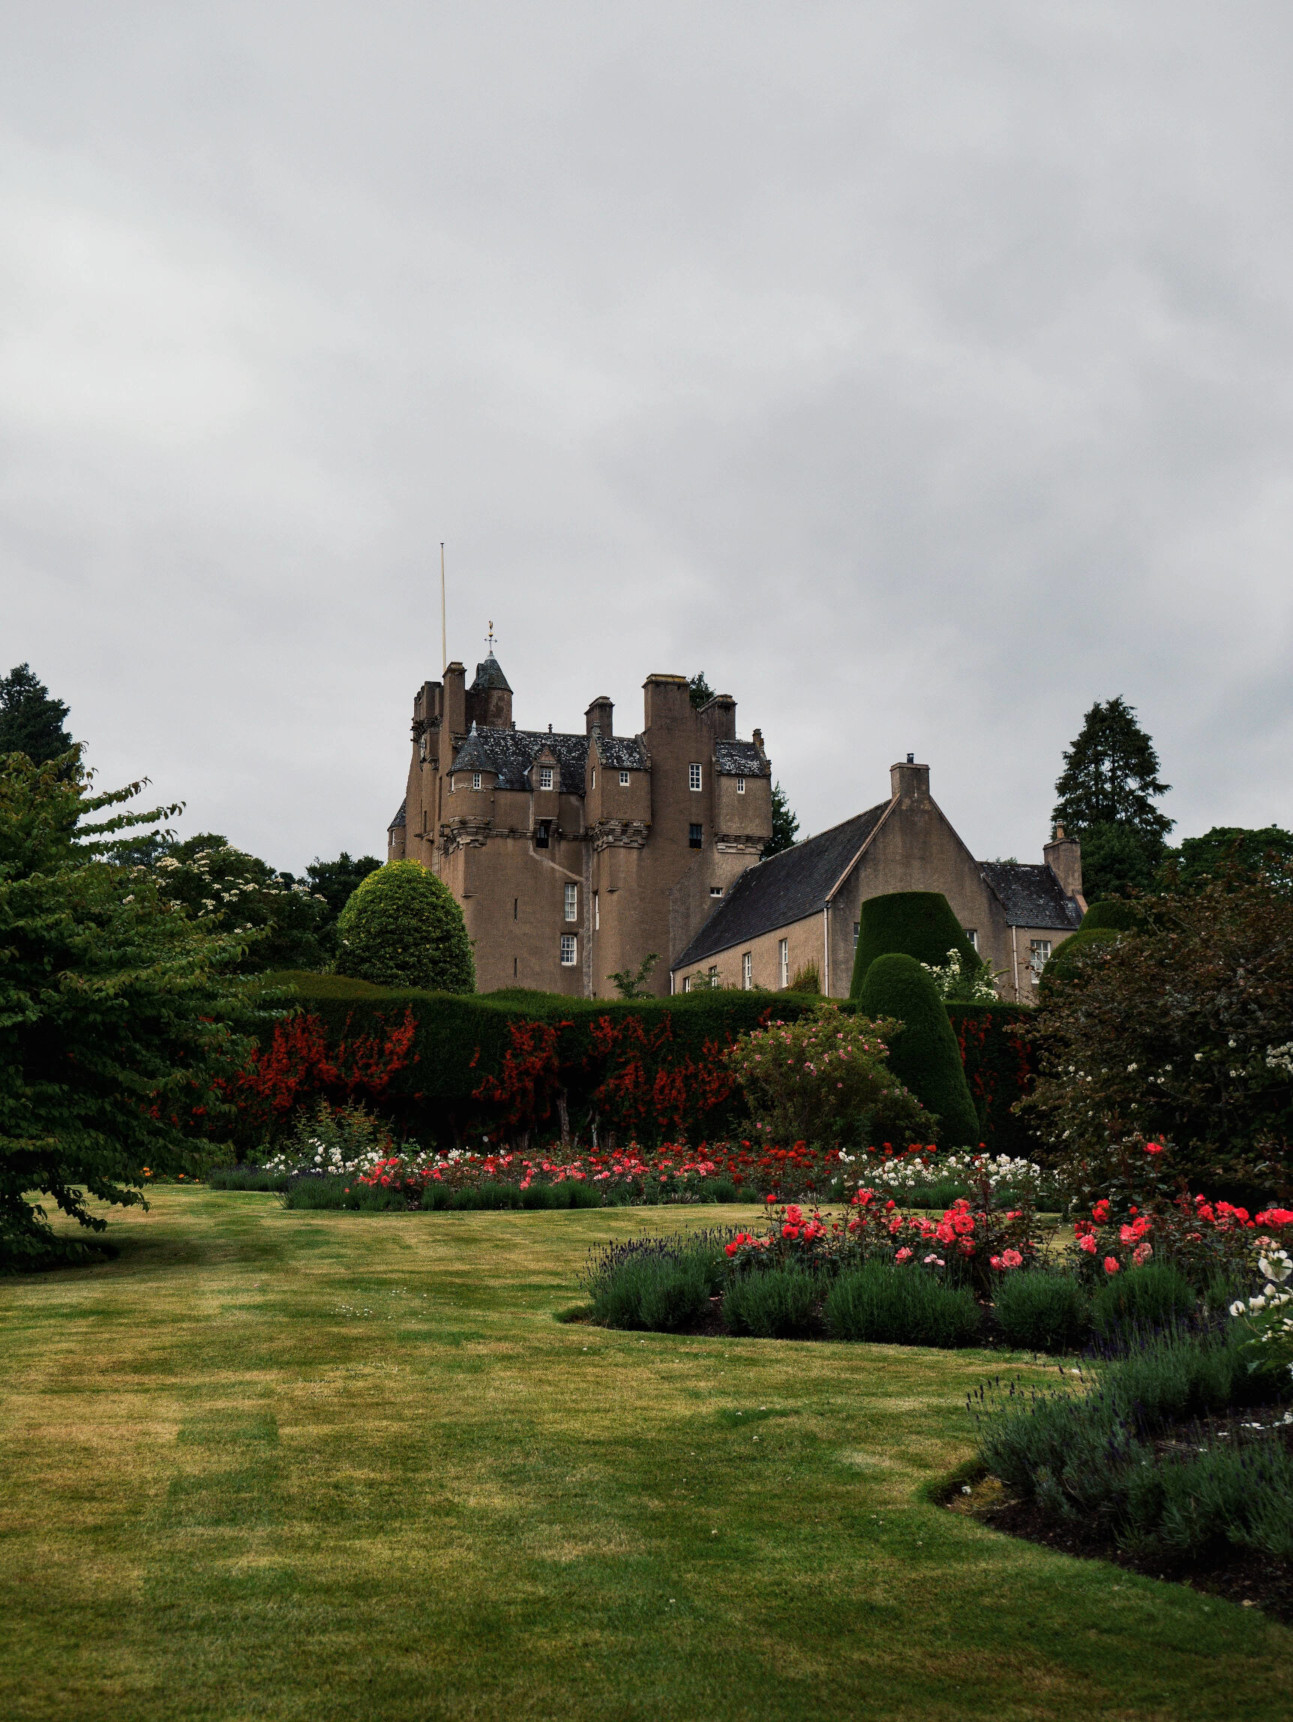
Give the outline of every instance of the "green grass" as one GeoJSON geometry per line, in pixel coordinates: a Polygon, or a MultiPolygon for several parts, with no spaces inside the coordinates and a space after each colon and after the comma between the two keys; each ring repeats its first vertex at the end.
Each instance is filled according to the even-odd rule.
{"type": "Polygon", "coordinates": [[[921,1490],[972,1454],[964,1391],[1003,1363],[980,1353],[617,1332],[552,1320],[578,1297],[577,1274],[589,1244],[642,1231],[723,1222],[724,1209],[364,1215],[286,1211],[272,1194],[157,1189],[150,1212],[113,1219],[121,1257],[103,1267],[0,1283],[3,1464],[0,1485],[0,1713],[7,1721],[424,1719],[922,1718],[1268,1719],[1284,1713],[1293,1672],[1293,1634],[1251,1610],[1002,1537],[922,1499],[921,1490]]]}

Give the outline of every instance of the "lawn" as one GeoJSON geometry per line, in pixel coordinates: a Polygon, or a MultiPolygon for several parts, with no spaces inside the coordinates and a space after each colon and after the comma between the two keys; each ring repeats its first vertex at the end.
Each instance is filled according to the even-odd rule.
{"type": "MultiPolygon", "coordinates": [[[[104,1268],[0,1282],[4,1465],[0,1559],[0,1713],[7,1721],[119,1719],[488,1719],[1039,1718],[1273,1718],[1288,1714],[1293,1634],[1251,1610],[1008,1539],[923,1500],[922,1490],[971,1455],[965,1391],[1004,1363],[989,1354],[622,1334],[559,1322],[589,1243],[640,1230],[749,1220],[749,1209],[378,1215],[286,1212],[274,1196],[161,1188],[150,1212],[113,1219],[122,1255],[104,1268]]],[[[1046,1372],[1021,1359],[1008,1366],[1036,1380],[1046,1372]]]]}

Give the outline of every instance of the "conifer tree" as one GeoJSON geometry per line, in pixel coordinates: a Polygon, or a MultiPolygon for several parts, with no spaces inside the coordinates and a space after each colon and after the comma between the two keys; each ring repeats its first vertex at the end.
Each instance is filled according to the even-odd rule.
{"type": "Polygon", "coordinates": [[[53,697],[24,662],[12,669],[8,676],[0,678],[0,754],[23,753],[37,766],[68,752],[74,743],[63,725],[69,711],[67,705],[53,697]]]}
{"type": "Polygon", "coordinates": [[[777,783],[773,787],[771,800],[772,828],[771,836],[762,853],[760,858],[765,859],[794,846],[800,823],[789,806],[788,799],[781,785],[777,783]]]}
{"type": "Polygon", "coordinates": [[[688,682],[689,694],[691,703],[694,708],[700,709],[715,697],[714,690],[709,686],[705,673],[701,670],[691,677],[688,682]]]}
{"type": "Polygon", "coordinates": [[[1154,804],[1171,787],[1159,779],[1160,762],[1151,739],[1137,721],[1135,710],[1120,696],[1090,707],[1078,736],[1064,756],[1065,768],[1056,784],[1058,799],[1052,814],[1053,822],[1082,841],[1085,896],[1091,901],[1149,887],[1165,849],[1165,838],[1173,823],[1154,804]]]}

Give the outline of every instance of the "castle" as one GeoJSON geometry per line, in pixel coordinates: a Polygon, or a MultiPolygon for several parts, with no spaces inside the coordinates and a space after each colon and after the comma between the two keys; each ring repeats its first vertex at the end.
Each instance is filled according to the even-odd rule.
{"type": "Polygon", "coordinates": [[[761,863],[772,829],[770,764],[758,728],[746,742],[736,736],[736,701],[721,693],[697,709],[684,676],[651,675],[644,684],[644,727],[632,737],[614,735],[614,704],[603,695],[588,705],[584,734],[518,730],[512,718],[512,690],[491,648],[470,686],[458,661],[415,694],[407,795],[388,831],[388,859],[415,858],[443,879],[461,905],[474,947],[479,991],[518,986],[585,997],[614,996],[613,974],[636,970],[652,952],[660,959],[647,986],[661,995],[703,984],[784,989],[799,971],[815,968],[823,993],[847,996],[864,899],[898,890],[940,890],[994,972],[1003,998],[1029,1000],[1053,947],[1078,927],[1084,911],[1079,844],[1057,830],[1039,865],[976,861],[930,795],[928,766],[908,759],[892,767],[889,799],[761,863]]]}

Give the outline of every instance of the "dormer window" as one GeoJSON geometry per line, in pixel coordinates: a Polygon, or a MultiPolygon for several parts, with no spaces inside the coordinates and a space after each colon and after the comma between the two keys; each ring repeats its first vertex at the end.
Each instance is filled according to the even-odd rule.
{"type": "Polygon", "coordinates": [[[539,790],[551,790],[554,785],[554,772],[552,766],[541,766],[539,772],[539,790]]]}
{"type": "Polygon", "coordinates": [[[689,767],[689,791],[698,792],[702,790],[703,782],[702,766],[698,763],[691,763],[689,767]]]}
{"type": "Polygon", "coordinates": [[[482,785],[482,777],[480,772],[474,772],[472,775],[472,789],[477,791],[481,789],[482,785]]]}
{"type": "Polygon", "coordinates": [[[630,774],[628,770],[621,769],[619,773],[619,780],[620,786],[625,787],[629,786],[630,782],[630,774]]]}
{"type": "Polygon", "coordinates": [[[746,778],[742,775],[738,775],[736,782],[736,792],[743,795],[746,791],[746,778]]]}

